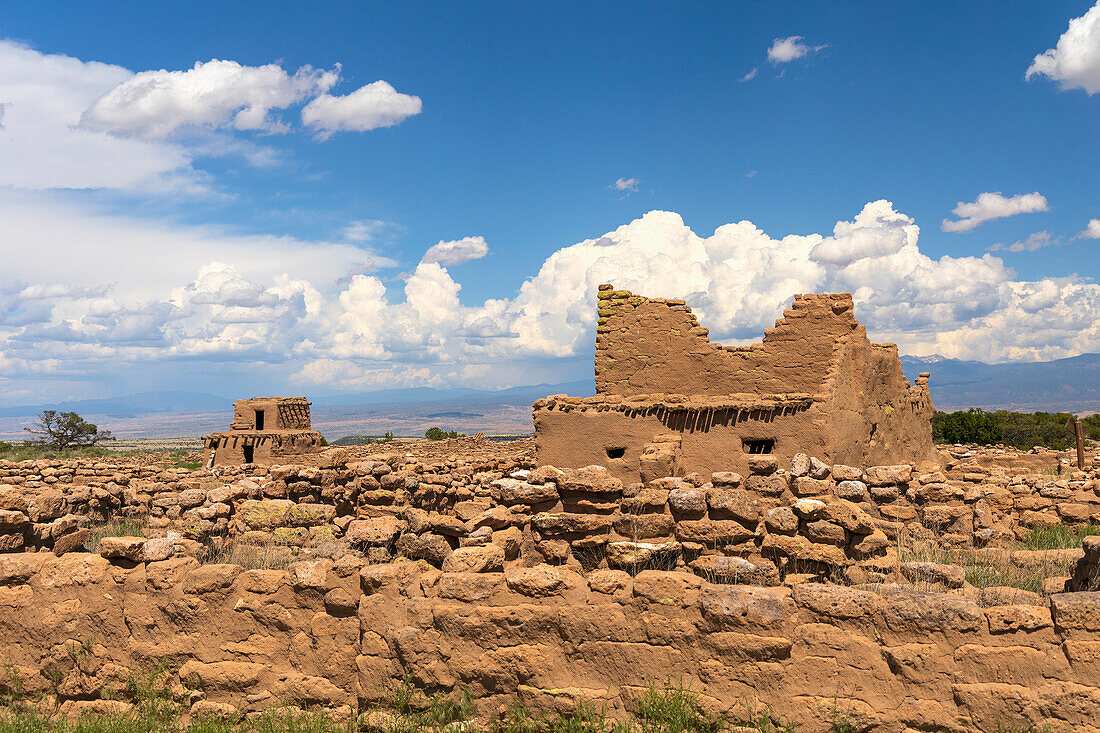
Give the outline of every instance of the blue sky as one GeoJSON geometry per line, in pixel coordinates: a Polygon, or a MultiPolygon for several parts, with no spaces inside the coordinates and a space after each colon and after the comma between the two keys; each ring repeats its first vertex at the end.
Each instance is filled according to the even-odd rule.
{"type": "Polygon", "coordinates": [[[904,351],[997,361],[1044,359],[1100,350],[1100,290],[1096,285],[1100,203],[1100,4],[1078,3],[652,3],[559,4],[447,3],[25,4],[0,10],[0,315],[0,402],[111,395],[142,389],[192,388],[231,394],[271,391],[318,393],[426,385],[494,386],[575,380],[591,373],[594,284],[607,278],[650,295],[686,296],[718,339],[744,342],[771,323],[796,291],[849,288],[874,339],[897,341],[904,351]]]}

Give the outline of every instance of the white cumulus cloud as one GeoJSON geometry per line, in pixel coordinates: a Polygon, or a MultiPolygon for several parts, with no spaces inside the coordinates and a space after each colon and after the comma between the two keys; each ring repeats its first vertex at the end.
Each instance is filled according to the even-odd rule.
{"type": "Polygon", "coordinates": [[[483,236],[468,236],[459,240],[445,241],[440,241],[428,249],[421,259],[421,263],[438,263],[444,266],[449,266],[484,257],[488,254],[489,248],[483,236]]]}
{"type": "Polygon", "coordinates": [[[1049,207],[1046,198],[1037,192],[1006,197],[1001,192],[986,192],[980,194],[974,202],[958,202],[952,213],[960,219],[955,220],[943,219],[942,230],[948,232],[962,232],[971,230],[987,221],[1027,213],[1047,211],[1049,207]]]}
{"type": "Polygon", "coordinates": [[[253,67],[242,65],[234,61],[213,59],[185,71],[154,70],[137,73],[116,86],[91,104],[81,118],[81,126],[122,135],[136,135],[154,138],[166,138],[182,128],[193,127],[211,129],[229,127],[239,130],[286,131],[287,126],[269,117],[272,109],[282,109],[328,90],[336,83],[340,72],[319,70],[306,66],[291,75],[276,64],[253,67]]]}
{"type": "Polygon", "coordinates": [[[365,131],[397,125],[408,117],[419,114],[422,110],[422,100],[416,96],[400,93],[390,83],[380,80],[364,86],[349,94],[341,96],[322,94],[308,103],[303,109],[301,115],[303,123],[315,130],[319,138],[325,139],[337,131],[365,131]]]}
{"type": "Polygon", "coordinates": [[[1030,252],[1049,246],[1061,244],[1061,240],[1055,237],[1048,231],[1042,231],[1033,233],[1024,240],[1018,241],[1011,244],[997,243],[987,248],[987,251],[1006,251],[1015,253],[1022,252],[1030,252]]]}
{"type": "Polygon", "coordinates": [[[1049,49],[1035,57],[1025,74],[1026,80],[1040,74],[1058,82],[1062,89],[1082,88],[1091,96],[1100,90],[1100,1],[1081,16],[1070,20],[1066,31],[1062,34],[1054,48],[1049,49]]]}
{"type": "Polygon", "coordinates": [[[697,235],[676,212],[653,211],[606,234],[560,248],[508,296],[463,304],[457,282],[443,259],[420,262],[399,287],[373,272],[370,252],[345,244],[235,236],[198,228],[108,220],[56,202],[0,208],[0,241],[19,241],[42,258],[4,256],[0,273],[0,363],[32,375],[35,362],[44,364],[37,376],[9,376],[4,388],[29,389],[36,379],[77,381],[150,370],[182,376],[194,364],[218,364],[218,374],[271,375],[312,386],[363,388],[378,384],[511,384],[562,380],[562,360],[567,360],[577,377],[589,370],[595,326],[597,284],[607,281],[647,296],[685,297],[717,342],[756,342],[798,292],[853,292],[859,318],[876,340],[897,342],[903,353],[931,353],[990,361],[1062,357],[1100,349],[1100,285],[1079,276],[1022,280],[997,256],[931,258],[920,251],[918,224],[886,200],[870,202],[826,235],[811,233],[773,237],[748,220],[722,225],[709,235],[697,235]]]}
{"type": "Polygon", "coordinates": [[[784,38],[775,38],[767,53],[767,58],[773,64],[787,63],[817,52],[827,47],[826,45],[812,46],[803,43],[803,36],[797,35],[784,38]]]}
{"type": "Polygon", "coordinates": [[[1088,224],[1085,229],[1076,235],[1075,235],[1074,239],[1080,239],[1084,238],[1095,239],[1100,239],[1100,219],[1094,218],[1089,220],[1088,224]]]}
{"type": "Polygon", "coordinates": [[[168,189],[199,190],[206,184],[191,165],[193,154],[181,146],[160,141],[116,137],[105,132],[80,127],[81,116],[95,100],[133,76],[126,68],[95,62],[84,62],[68,56],[44,54],[10,40],[0,40],[0,103],[4,105],[3,133],[0,137],[0,185],[31,189],[67,188],[72,189],[94,188],[151,191],[168,189]]]}

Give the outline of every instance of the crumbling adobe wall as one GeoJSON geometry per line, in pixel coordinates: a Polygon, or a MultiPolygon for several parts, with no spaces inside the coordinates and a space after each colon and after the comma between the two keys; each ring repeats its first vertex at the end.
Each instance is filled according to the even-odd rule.
{"type": "Polygon", "coordinates": [[[176,693],[189,703],[194,714],[223,713],[227,704],[244,713],[294,701],[348,715],[357,705],[355,657],[360,633],[356,610],[359,565],[321,560],[300,563],[285,570],[245,570],[235,565],[201,565],[193,558],[173,558],[146,563],[120,557],[109,561],[98,555],[73,553],[58,557],[43,552],[0,556],[0,664],[20,678],[25,695],[56,695],[64,713],[76,715],[103,699],[119,701],[131,675],[141,680],[163,666],[176,693]]]}
{"type": "Polygon", "coordinates": [[[858,589],[809,583],[780,588],[712,584],[689,574],[649,570],[634,576],[608,569],[583,576],[568,569],[545,566],[479,575],[418,570],[410,562],[367,567],[362,571],[360,691],[366,705],[380,701],[385,682],[411,670],[416,680],[431,688],[469,687],[483,715],[491,718],[517,695],[532,710],[565,710],[584,700],[614,712],[629,708],[649,684],[678,680],[700,692],[705,707],[733,718],[757,720],[761,714],[799,724],[799,731],[830,731],[835,713],[856,713],[862,729],[982,731],[1049,725],[1051,730],[1100,731],[1100,593],[1067,593],[1040,600],[1027,594],[990,596],[979,602],[892,586],[858,589]]]}
{"type": "Polygon", "coordinates": [[[682,299],[647,298],[601,284],[595,360],[596,397],[573,402],[560,396],[535,402],[534,420],[539,461],[561,466],[604,465],[625,481],[646,478],[645,455],[666,454],[665,465],[681,464],[685,471],[746,470],[748,456],[759,451],[755,444],[767,441],[766,451],[787,462],[799,451],[808,451],[828,461],[860,466],[900,462],[919,464],[932,457],[931,418],[933,411],[925,373],[911,386],[904,377],[895,344],[872,344],[855,318],[851,294],[799,294],[760,343],[729,348],[712,342],[682,299]]]}
{"type": "Polygon", "coordinates": [[[623,290],[616,290],[600,285],[595,367],[597,394],[637,395],[654,393],[696,395],[816,393],[825,385],[835,360],[838,342],[856,338],[868,344],[865,329],[855,320],[851,294],[799,294],[773,328],[766,329],[762,342],[744,346],[725,347],[709,340],[709,330],[700,324],[682,299],[648,298],[623,290]]]}
{"type": "Polygon", "coordinates": [[[708,710],[743,719],[766,714],[810,732],[830,730],[835,712],[856,714],[863,725],[881,731],[928,730],[983,731],[1030,726],[1055,730],[1100,731],[1100,593],[1063,593],[1045,599],[1023,592],[993,592],[974,600],[886,585],[859,589],[810,583],[774,588],[713,584],[686,572],[601,570],[584,575],[569,568],[542,565],[482,573],[430,568],[420,561],[359,565],[348,560],[299,563],[284,571],[251,571],[179,558],[146,563],[87,555],[22,554],[0,557],[0,659],[22,681],[24,693],[55,695],[64,714],[116,705],[131,672],[141,677],[162,664],[174,694],[190,704],[192,714],[240,715],[292,701],[342,716],[388,702],[393,685],[411,673],[414,682],[430,691],[465,687],[473,694],[481,721],[496,720],[517,697],[535,712],[566,710],[585,700],[620,715],[649,684],[680,681],[699,692],[708,710]]]}

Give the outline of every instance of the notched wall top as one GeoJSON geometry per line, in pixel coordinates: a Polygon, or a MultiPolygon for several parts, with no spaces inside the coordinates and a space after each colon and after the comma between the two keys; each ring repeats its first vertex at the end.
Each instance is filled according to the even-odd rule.
{"type": "Polygon", "coordinates": [[[792,305],[758,343],[745,346],[724,346],[710,341],[708,328],[702,327],[682,299],[647,298],[601,284],[599,292],[599,318],[596,343],[595,380],[598,394],[636,395],[657,393],[694,395],[773,394],[796,392],[818,393],[834,369],[839,343],[850,340],[865,341],[871,348],[897,350],[892,344],[876,345],[867,341],[865,329],[854,319],[852,295],[847,293],[796,295],[792,305]]]}
{"type": "Polygon", "coordinates": [[[873,344],[855,317],[849,293],[800,294],[760,342],[741,347],[715,344],[682,299],[648,298],[606,284],[598,288],[599,315],[595,353],[596,397],[578,400],[556,397],[535,403],[536,444],[540,461],[560,466],[605,465],[625,481],[647,477],[654,454],[662,456],[656,471],[695,471],[744,470],[748,453],[773,453],[785,461],[802,450],[850,465],[902,462],[919,464],[931,454],[931,404],[925,373],[912,385],[905,379],[895,344],[873,344]],[[670,434],[680,437],[673,441],[657,437],[670,434]]]}

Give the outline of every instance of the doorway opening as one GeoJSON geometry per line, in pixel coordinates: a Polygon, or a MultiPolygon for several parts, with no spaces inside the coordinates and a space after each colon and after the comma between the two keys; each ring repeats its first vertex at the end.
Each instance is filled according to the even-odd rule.
{"type": "Polygon", "coordinates": [[[255,429],[259,431],[264,429],[265,419],[265,415],[264,410],[255,410],[255,429]]]}
{"type": "Polygon", "coordinates": [[[249,464],[253,463],[254,453],[254,446],[250,444],[243,446],[244,463],[249,464]]]}

